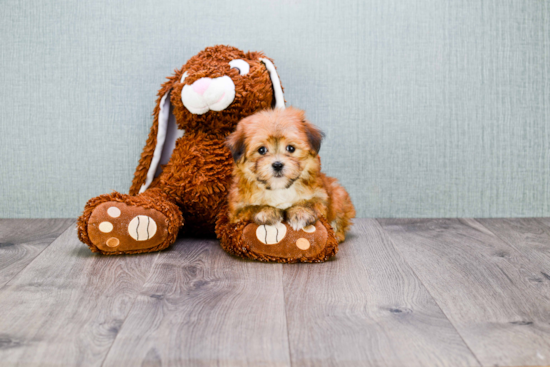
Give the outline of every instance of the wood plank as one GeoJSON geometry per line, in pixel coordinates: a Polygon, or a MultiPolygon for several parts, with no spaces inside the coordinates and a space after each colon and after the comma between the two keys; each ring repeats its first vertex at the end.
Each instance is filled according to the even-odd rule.
{"type": "Polygon", "coordinates": [[[460,336],[414,273],[395,249],[378,223],[372,219],[358,219],[346,241],[342,244],[336,260],[321,264],[295,264],[284,267],[284,284],[292,364],[296,366],[475,366],[479,364],[460,336]]]}
{"type": "Polygon", "coordinates": [[[161,365],[166,366],[178,365],[209,366],[289,366],[289,356],[282,285],[282,265],[270,264],[241,260],[225,254],[216,240],[186,240],[177,242],[170,250],[161,253],[149,278],[124,324],[105,362],[105,366],[161,365]]]}
{"type": "Polygon", "coordinates": [[[487,366],[546,365],[550,363],[550,283],[537,281],[540,277],[530,261],[475,220],[469,219],[389,219],[380,221],[394,244],[422,281],[482,364],[487,366]]]}
{"type": "Polygon", "coordinates": [[[550,227],[550,217],[546,217],[542,218],[536,218],[534,219],[545,225],[546,227],[550,227]]]}
{"type": "Polygon", "coordinates": [[[4,285],[22,270],[62,233],[70,226],[75,223],[75,219],[0,219],[0,288],[4,285]]]}
{"type": "Polygon", "coordinates": [[[543,282],[550,282],[550,226],[544,224],[545,219],[525,218],[515,218],[511,219],[475,219],[486,227],[498,237],[520,252],[524,256],[532,262],[533,270],[539,274],[534,281],[543,282]]]}
{"type": "Polygon", "coordinates": [[[98,366],[102,363],[147,276],[158,253],[132,256],[104,256],[91,253],[88,248],[77,239],[75,227],[71,226],[21,272],[5,285],[0,294],[0,359],[2,366],[21,365],[81,365],[98,366]]]}

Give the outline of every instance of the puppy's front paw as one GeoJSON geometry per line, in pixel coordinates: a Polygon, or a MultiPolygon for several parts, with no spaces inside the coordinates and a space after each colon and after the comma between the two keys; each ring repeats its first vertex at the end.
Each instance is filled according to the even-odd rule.
{"type": "Polygon", "coordinates": [[[254,216],[254,222],[259,225],[273,225],[282,222],[283,218],[283,211],[279,209],[272,207],[266,206],[259,210],[254,216]]]}
{"type": "Polygon", "coordinates": [[[317,221],[317,217],[315,213],[312,209],[305,207],[299,206],[295,206],[297,207],[292,207],[288,209],[286,213],[287,215],[287,221],[290,226],[296,231],[297,231],[309,225],[313,224],[317,221]]]}

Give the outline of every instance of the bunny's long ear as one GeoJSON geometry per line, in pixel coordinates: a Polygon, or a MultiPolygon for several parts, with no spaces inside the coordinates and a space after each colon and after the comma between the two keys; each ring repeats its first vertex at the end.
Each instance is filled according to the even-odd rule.
{"type": "Polygon", "coordinates": [[[284,97],[281,85],[280,80],[275,67],[269,59],[265,58],[258,59],[265,64],[268,71],[270,75],[270,78],[272,82],[274,92],[275,104],[275,108],[285,109],[285,104],[284,97]]]}
{"type": "Polygon", "coordinates": [[[168,81],[170,82],[165,83],[159,92],[159,97],[154,112],[154,120],[146,144],[144,148],[137,168],[135,172],[134,177],[130,191],[130,195],[136,195],[145,191],[162,171],[161,167],[169,161],[177,139],[183,135],[183,131],[177,129],[175,118],[171,111],[170,94],[173,80],[168,81]]]}

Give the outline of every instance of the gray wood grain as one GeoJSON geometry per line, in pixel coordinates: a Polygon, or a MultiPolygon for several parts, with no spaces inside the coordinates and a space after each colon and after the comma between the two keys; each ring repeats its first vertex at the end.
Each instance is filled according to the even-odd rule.
{"type": "Polygon", "coordinates": [[[542,218],[535,218],[535,220],[543,224],[548,227],[550,227],[550,217],[542,217],[544,218],[540,217],[542,218]]]}
{"type": "Polygon", "coordinates": [[[289,355],[282,284],[282,265],[239,260],[226,254],[215,240],[185,240],[180,241],[167,251],[161,253],[149,278],[124,324],[105,362],[105,366],[133,366],[137,365],[158,366],[289,366],[289,355]]]}
{"type": "Polygon", "coordinates": [[[31,365],[151,366],[155,365],[286,366],[479,366],[550,365],[550,218],[531,219],[430,219],[383,220],[360,219],[334,261],[322,264],[268,264],[239,260],[224,253],[216,241],[184,239],[165,252],[144,255],[109,257],[92,254],[77,238],[73,220],[0,220],[0,334],[0,366],[31,365]]]}
{"type": "Polygon", "coordinates": [[[428,289],[479,360],[486,366],[550,365],[550,283],[539,281],[540,275],[529,260],[508,244],[501,240],[475,220],[439,219],[389,219],[380,221],[396,247],[428,289]]]}
{"type": "Polygon", "coordinates": [[[534,280],[545,285],[550,283],[550,226],[544,224],[545,219],[525,218],[502,219],[475,219],[486,227],[497,236],[519,252],[532,262],[532,269],[539,274],[534,280]]]}
{"type": "Polygon", "coordinates": [[[411,269],[395,249],[378,223],[371,219],[357,219],[350,236],[341,246],[336,260],[321,264],[297,264],[284,267],[284,282],[290,346],[293,366],[478,366],[478,362],[455,329],[411,269]]]}
{"type": "Polygon", "coordinates": [[[0,359],[2,366],[21,365],[74,365],[99,366],[103,361],[147,276],[158,254],[110,257],[93,254],[77,239],[76,228],[71,226],[20,273],[7,283],[0,293],[0,359]]]}
{"type": "Polygon", "coordinates": [[[0,219],[0,288],[4,285],[25,267],[49,245],[64,231],[71,225],[75,223],[74,219],[0,219]]]}

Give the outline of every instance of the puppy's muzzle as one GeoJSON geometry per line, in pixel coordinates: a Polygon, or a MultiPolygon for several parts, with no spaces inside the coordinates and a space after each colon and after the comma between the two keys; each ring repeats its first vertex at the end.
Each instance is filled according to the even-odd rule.
{"type": "MultiPolygon", "coordinates": [[[[276,174],[281,172],[283,170],[284,166],[285,165],[281,162],[277,161],[272,164],[272,167],[276,174]]],[[[278,174],[277,176],[279,176],[278,174]]]]}
{"type": "Polygon", "coordinates": [[[210,111],[221,111],[228,107],[233,101],[235,97],[235,86],[229,75],[216,78],[200,78],[190,85],[185,85],[182,90],[181,96],[183,104],[191,113],[200,115],[210,111]]]}

